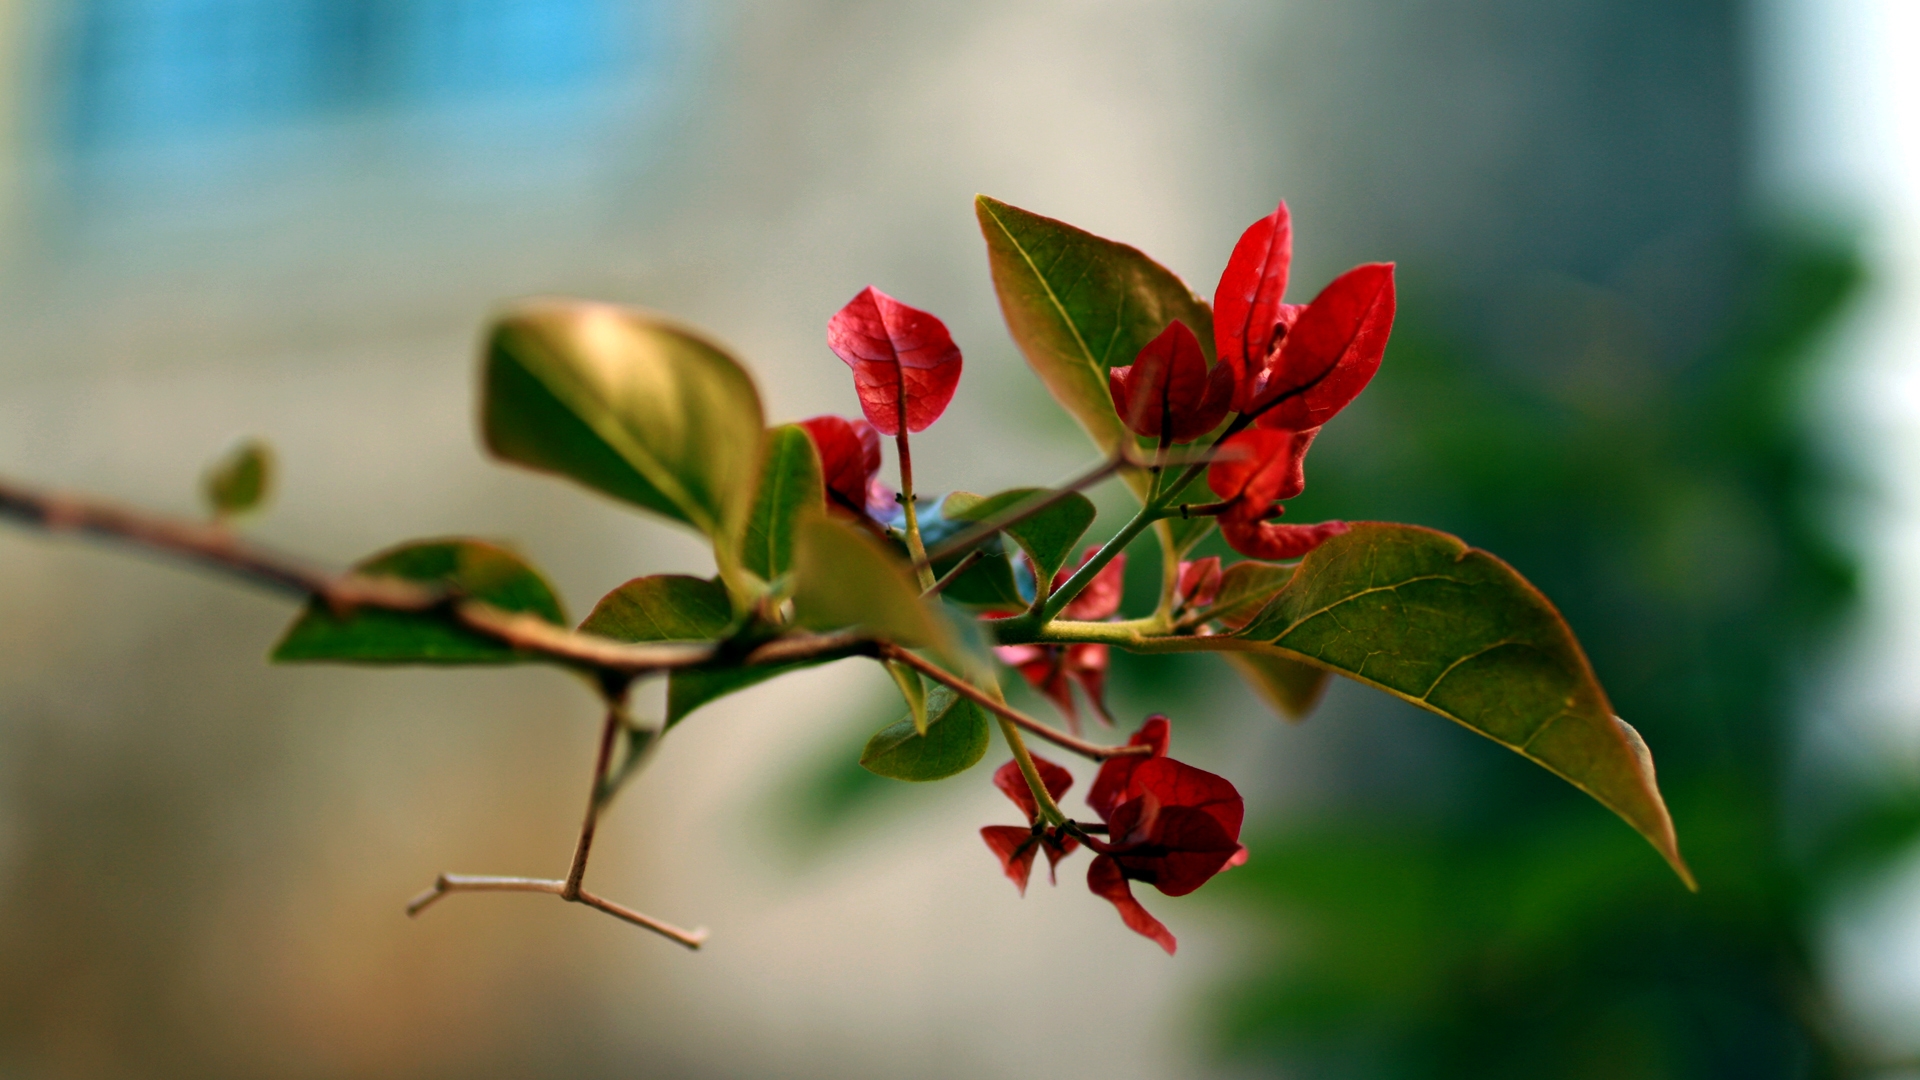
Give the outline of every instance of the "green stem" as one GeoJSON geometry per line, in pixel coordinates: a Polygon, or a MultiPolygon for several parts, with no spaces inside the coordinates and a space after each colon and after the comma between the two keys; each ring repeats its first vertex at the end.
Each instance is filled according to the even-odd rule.
{"type": "Polygon", "coordinates": [[[902,425],[896,437],[901,485],[901,498],[904,506],[906,538],[909,554],[915,565],[920,588],[924,592],[932,589],[936,582],[931,567],[928,563],[918,524],[914,497],[909,435],[904,423],[904,408],[901,413],[902,425]]]}
{"type": "Polygon", "coordinates": [[[1035,614],[1035,622],[1042,626],[1053,619],[1087,587],[1106,565],[1141,533],[1165,515],[1163,509],[1150,500],[1116,535],[1104,544],[1094,556],[1079,567],[1059,589],[1053,591],[1035,614]]]}
{"type": "Polygon", "coordinates": [[[1046,824],[1056,826],[1065,824],[1069,820],[1056,804],[1040,776],[1018,728],[1003,716],[995,715],[1002,733],[1034,798],[1040,817],[1046,824]]]}

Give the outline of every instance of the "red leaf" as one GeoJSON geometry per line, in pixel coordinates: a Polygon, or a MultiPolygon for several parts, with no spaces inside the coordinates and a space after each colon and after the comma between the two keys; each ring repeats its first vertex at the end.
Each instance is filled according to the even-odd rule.
{"type": "Polygon", "coordinates": [[[1103,855],[1095,858],[1089,868],[1088,884],[1091,891],[1113,903],[1128,928],[1155,941],[1170,955],[1176,954],[1177,940],[1166,927],[1143,908],[1133,896],[1130,886],[1119,865],[1112,857],[1103,855]]]}
{"type": "MultiPolygon", "coordinates": [[[[1030,823],[1037,821],[1039,815],[1037,803],[1016,760],[1010,760],[994,772],[993,783],[1023,810],[1030,823]]],[[[1031,755],[1036,770],[1051,797],[1057,801],[1072,785],[1073,777],[1066,769],[1037,755],[1031,755]]]]}
{"type": "Polygon", "coordinates": [[[1209,465],[1207,476],[1210,489],[1222,499],[1244,504],[1238,510],[1242,517],[1265,518],[1274,502],[1294,498],[1304,490],[1304,458],[1319,428],[1297,431],[1255,428],[1236,434],[1221,445],[1222,457],[1209,465]]]}
{"type": "Polygon", "coordinates": [[[1158,439],[1166,431],[1172,443],[1187,443],[1209,432],[1225,418],[1234,394],[1237,370],[1221,363],[1210,370],[1198,341],[1189,327],[1177,320],[1141,349],[1133,364],[1109,370],[1109,389],[1122,422],[1135,434],[1158,439]]]}
{"type": "Polygon", "coordinates": [[[1203,608],[1212,604],[1217,596],[1223,574],[1219,557],[1211,556],[1201,560],[1180,562],[1175,594],[1176,600],[1180,606],[1193,609],[1203,608]]]}
{"type": "Polygon", "coordinates": [[[1144,761],[1162,757],[1166,754],[1170,737],[1170,725],[1166,716],[1157,714],[1149,717],[1128,741],[1129,746],[1145,745],[1151,747],[1151,756],[1147,758],[1131,755],[1108,758],[1102,765],[1087,796],[1088,805],[1106,822],[1123,797],[1133,772],[1144,761]]]}
{"type": "Polygon", "coordinates": [[[1104,699],[1104,684],[1109,661],[1109,646],[1097,643],[1077,643],[1064,647],[1062,667],[1065,673],[1079,685],[1103,723],[1111,727],[1115,723],[1104,699]]]}
{"type": "Polygon", "coordinates": [[[798,422],[813,443],[820,457],[828,507],[836,515],[858,518],[871,516],[871,491],[881,464],[880,434],[864,420],[850,420],[827,414],[798,422]]]}
{"type": "Polygon", "coordinates": [[[1063,715],[1071,732],[1077,735],[1081,729],[1077,707],[1072,692],[1072,683],[1078,683],[1103,721],[1110,726],[1113,722],[1104,700],[1104,682],[1109,656],[1106,645],[1081,643],[1068,646],[1029,645],[997,646],[994,652],[1001,661],[1015,668],[1034,689],[1049,699],[1063,715]]]}
{"type": "Polygon", "coordinates": [[[1014,882],[1023,897],[1029,879],[1035,852],[1039,846],[1039,837],[1029,828],[999,825],[992,825],[981,828],[981,834],[987,845],[999,858],[1006,876],[1014,882]]]}
{"type": "MultiPolygon", "coordinates": [[[[1061,612],[1061,618],[1078,621],[1102,621],[1118,613],[1124,590],[1124,570],[1126,555],[1122,553],[1114,557],[1061,612]]],[[[1056,591],[1068,581],[1072,571],[1063,570],[1054,578],[1053,587],[1056,591]]],[[[1096,546],[1087,548],[1074,570],[1088,562],[1100,549],[1096,546]]]]}
{"type": "Polygon", "coordinates": [[[921,432],[939,418],[952,398],[962,370],[962,356],[943,323],[932,314],[903,304],[869,285],[829,320],[828,346],[851,367],[864,414],[881,435],[898,435],[904,422],[907,431],[921,432]]]}
{"type": "Polygon", "coordinates": [[[1377,263],[1360,265],[1335,279],[1298,316],[1269,365],[1265,377],[1245,411],[1258,416],[1261,427],[1300,431],[1320,426],[1354,399],[1377,372],[1390,332],[1395,311],[1394,264],[1377,263]]]}
{"type": "Polygon", "coordinates": [[[1218,284],[1214,300],[1214,330],[1218,363],[1234,372],[1235,387],[1231,409],[1244,412],[1274,347],[1282,342],[1292,313],[1282,301],[1290,266],[1292,240],[1290,216],[1284,200],[1273,213],[1249,226],[1238,240],[1218,284]]]}
{"type": "Polygon", "coordinates": [[[1255,559],[1270,560],[1285,560],[1303,557],[1326,541],[1347,531],[1349,527],[1344,521],[1331,521],[1310,525],[1287,525],[1223,516],[1219,523],[1221,534],[1226,543],[1237,552],[1255,559]]]}

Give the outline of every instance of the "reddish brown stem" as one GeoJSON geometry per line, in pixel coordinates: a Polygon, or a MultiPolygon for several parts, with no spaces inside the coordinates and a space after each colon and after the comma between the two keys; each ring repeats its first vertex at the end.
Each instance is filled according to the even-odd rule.
{"type": "Polygon", "coordinates": [[[1034,735],[1070,751],[1097,761],[1119,756],[1150,754],[1150,748],[1145,746],[1104,746],[1092,743],[1051,727],[1013,708],[905,649],[889,643],[879,643],[877,651],[881,658],[902,663],[1034,735]]]}

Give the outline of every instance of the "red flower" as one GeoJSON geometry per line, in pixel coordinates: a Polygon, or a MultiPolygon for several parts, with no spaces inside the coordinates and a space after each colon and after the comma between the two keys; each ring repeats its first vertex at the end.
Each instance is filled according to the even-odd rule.
{"type": "Polygon", "coordinates": [[[1236,373],[1232,409],[1257,417],[1261,426],[1300,432],[1322,425],[1357,396],[1378,369],[1396,309],[1392,264],[1363,264],[1338,277],[1306,306],[1282,303],[1291,260],[1291,222],[1284,201],[1273,214],[1250,225],[1237,243],[1215,293],[1215,340],[1218,363],[1236,373]]]}
{"type": "Polygon", "coordinates": [[[1229,505],[1218,517],[1222,537],[1237,552],[1254,558],[1274,560],[1300,557],[1349,528],[1344,522],[1336,521],[1304,526],[1280,525],[1265,520],[1281,512],[1280,502],[1298,496],[1304,488],[1303,458],[1319,428],[1300,431],[1254,428],[1238,434],[1221,444],[1222,457],[1208,467],[1208,486],[1229,505]]]}
{"type": "Polygon", "coordinates": [[[1127,927],[1158,942],[1170,955],[1177,949],[1174,936],[1133,898],[1130,881],[1147,882],[1171,897],[1191,893],[1224,868],[1245,862],[1245,851],[1238,840],[1244,813],[1243,800],[1228,780],[1166,757],[1169,729],[1165,716],[1150,717],[1129,743],[1153,747],[1152,757],[1115,757],[1104,763],[1087,800],[1108,825],[1108,840],[1089,838],[1088,845],[1099,853],[1087,872],[1090,891],[1114,903],[1127,927]]]}
{"type": "MultiPolygon", "coordinates": [[[[995,771],[993,783],[1023,810],[1029,820],[1029,827],[997,826],[982,827],[981,834],[988,846],[1000,859],[1005,873],[1017,886],[1023,896],[1029,878],[1036,849],[1044,849],[1048,856],[1051,879],[1058,862],[1077,848],[1079,841],[1058,831],[1039,828],[1038,807],[1017,762],[1011,760],[995,771]]],[[[1034,754],[1032,761],[1050,796],[1057,801],[1072,785],[1074,778],[1063,768],[1034,754]]]]}
{"type": "Polygon", "coordinates": [[[1210,556],[1204,559],[1180,562],[1175,591],[1176,607],[1182,609],[1200,609],[1211,605],[1217,596],[1222,581],[1223,573],[1219,556],[1210,556]]]}
{"type": "MultiPolygon", "coordinates": [[[[1078,684],[1101,719],[1110,725],[1114,722],[1104,700],[1104,685],[1109,657],[1108,645],[1081,643],[1064,646],[1042,645],[997,646],[994,651],[1001,661],[1015,668],[1035,688],[1061,711],[1071,732],[1079,733],[1081,725],[1071,686],[1078,684]]],[[[1079,621],[1102,621],[1118,613],[1123,593],[1125,554],[1116,555],[1060,613],[1063,618],[1079,621]]],[[[1051,588],[1058,590],[1072,576],[1068,570],[1062,570],[1056,577],[1051,588]]],[[[1100,549],[1091,546],[1083,553],[1082,566],[1100,549]]]]}
{"type": "Polygon", "coordinates": [[[1235,369],[1221,363],[1210,369],[1191,328],[1176,320],[1143,348],[1131,365],[1109,370],[1109,387],[1119,417],[1131,432],[1154,439],[1165,435],[1170,442],[1184,444],[1214,429],[1227,415],[1236,385],[1235,369]]]}
{"type": "Polygon", "coordinates": [[[829,321],[828,345],[853,371],[856,389],[866,418],[881,435],[899,435],[903,429],[919,433],[936,421],[952,399],[962,368],[962,356],[943,323],[930,313],[906,305],[870,286],[857,295],[829,321]]]}

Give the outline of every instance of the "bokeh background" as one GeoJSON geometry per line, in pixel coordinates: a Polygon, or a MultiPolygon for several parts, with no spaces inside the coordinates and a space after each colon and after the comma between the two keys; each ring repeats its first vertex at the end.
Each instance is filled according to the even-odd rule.
{"type": "Polygon", "coordinates": [[[439,871],[558,874],[570,853],[598,716],[591,699],[558,673],[268,668],[287,605],[161,562],[0,529],[0,1077],[1730,1077],[1920,1076],[1920,606],[1920,72],[1920,14],[1902,0],[1382,0],[692,3],[675,0],[8,0],[0,5],[0,471],[192,514],[201,468],[237,435],[276,445],[284,484],[258,536],[341,565],[402,538],[460,533],[510,540],[550,571],[577,613],[629,576],[707,566],[691,538],[561,484],[485,461],[473,435],[474,342],[490,310],[517,296],[567,293],[652,306],[708,328],[750,360],[776,419],[855,409],[846,373],[823,347],[825,318],[868,282],[942,315],[968,355],[961,393],[916,455],[923,488],[986,490],[1065,477],[1093,453],[1024,367],[1001,329],[968,199],[980,191],[1143,247],[1207,295],[1238,231],[1285,196],[1297,219],[1296,299],[1357,261],[1398,260],[1403,310],[1382,375],[1319,441],[1300,515],[1426,522],[1504,555],[1560,603],[1624,715],[1647,736],[1703,891],[1689,896],[1624,824],[1513,754],[1375,694],[1340,684],[1306,725],[1285,726],[1207,657],[1117,664],[1119,712],[1172,711],[1182,757],[1233,777],[1250,801],[1252,861],[1189,899],[1146,898],[1183,942],[1170,962],[1078,882],[1016,898],[973,831],[1012,813],[981,770],[927,789],[867,779],[852,763],[869,732],[892,719],[887,680],[847,661],[715,704],[677,730],[603,827],[590,880],[599,891],[715,936],[695,955],[581,909],[526,896],[455,897],[410,923],[400,905],[439,871]]]}

